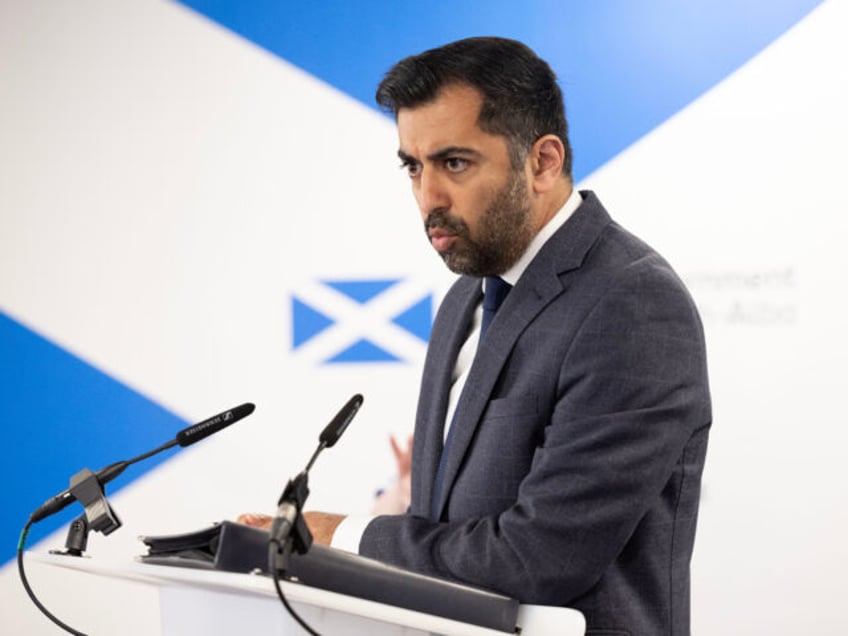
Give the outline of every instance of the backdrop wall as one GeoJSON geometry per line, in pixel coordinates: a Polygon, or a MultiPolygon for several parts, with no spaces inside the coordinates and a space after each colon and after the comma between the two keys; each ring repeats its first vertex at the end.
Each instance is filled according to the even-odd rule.
{"type": "MultiPolygon", "coordinates": [[[[303,467],[324,425],[352,393],[363,392],[366,403],[342,442],[320,459],[311,476],[311,508],[367,512],[375,490],[391,480],[393,467],[386,437],[410,433],[431,314],[453,278],[425,241],[406,177],[397,169],[395,124],[372,107],[372,93],[383,72],[398,58],[467,35],[492,34],[521,38],[549,60],[561,79],[572,129],[578,187],[595,189],[615,218],[663,252],[689,284],[706,322],[715,413],[693,571],[693,630],[700,634],[842,634],[848,627],[837,596],[848,557],[848,493],[840,459],[846,441],[844,301],[845,170],[848,100],[848,5],[838,0],[712,3],[621,2],[441,4],[425,8],[385,3],[168,2],[159,0],[78,0],[73,3],[2,0],[0,6],[0,398],[3,408],[0,616],[11,633],[48,634],[57,631],[27,602],[12,561],[18,535],[29,513],[84,466],[94,470],[162,444],[181,428],[244,401],[256,402],[256,414],[208,440],[130,470],[107,488],[125,527],[108,537],[91,536],[92,556],[126,558],[142,551],[136,535],[188,531],[245,511],[271,511],[285,481],[303,467]]],[[[37,578],[57,613],[127,601],[119,589],[95,603],[89,591],[37,578]]],[[[34,528],[29,541],[38,550],[62,546],[67,523],[82,512],[75,506],[34,528]]],[[[148,623],[128,627],[128,633],[150,633],[148,623]]]]}

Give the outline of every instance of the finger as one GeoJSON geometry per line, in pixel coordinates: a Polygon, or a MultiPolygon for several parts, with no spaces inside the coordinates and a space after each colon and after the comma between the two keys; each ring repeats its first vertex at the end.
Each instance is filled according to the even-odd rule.
{"type": "Polygon", "coordinates": [[[254,527],[266,527],[270,522],[271,518],[267,515],[254,513],[242,513],[237,518],[237,522],[246,525],[254,527]]]}
{"type": "Polygon", "coordinates": [[[390,434],[390,443],[392,451],[397,461],[401,461],[404,454],[404,450],[400,446],[395,436],[390,434]]]}

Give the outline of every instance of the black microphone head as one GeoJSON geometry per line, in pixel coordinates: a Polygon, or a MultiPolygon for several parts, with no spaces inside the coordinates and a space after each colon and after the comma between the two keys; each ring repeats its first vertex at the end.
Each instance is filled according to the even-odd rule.
{"type": "Polygon", "coordinates": [[[246,403],[223,412],[204,421],[187,428],[179,432],[176,437],[176,440],[179,445],[184,447],[190,445],[215,433],[243,418],[251,414],[255,409],[254,403],[246,403]]]}
{"type": "Polygon", "coordinates": [[[331,447],[336,443],[356,414],[364,400],[362,394],[354,394],[340,410],[330,423],[328,424],[319,436],[319,442],[326,447],[331,447]]]}

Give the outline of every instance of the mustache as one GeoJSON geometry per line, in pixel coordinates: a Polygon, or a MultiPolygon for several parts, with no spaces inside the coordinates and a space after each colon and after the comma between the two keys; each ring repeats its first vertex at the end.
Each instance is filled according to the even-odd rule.
{"type": "Polygon", "coordinates": [[[460,235],[468,235],[468,225],[461,219],[453,216],[445,210],[435,210],[429,213],[424,224],[424,228],[426,233],[433,229],[440,229],[453,234],[460,235]]]}

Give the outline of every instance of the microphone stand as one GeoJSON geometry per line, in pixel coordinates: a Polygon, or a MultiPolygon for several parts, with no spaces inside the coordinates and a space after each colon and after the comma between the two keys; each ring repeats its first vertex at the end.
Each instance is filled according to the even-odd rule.
{"type": "Polygon", "coordinates": [[[85,514],[71,522],[66,541],[67,552],[54,551],[50,553],[81,557],[87,546],[89,530],[95,530],[107,536],[123,525],[106,498],[104,486],[119,475],[129,466],[175,446],[188,446],[210,435],[251,414],[256,407],[251,403],[246,403],[178,432],[177,437],[156,448],[131,459],[110,464],[96,473],[85,467],[71,478],[69,489],[49,499],[31,514],[22,531],[17,545],[17,564],[21,582],[30,599],[45,616],[58,626],[71,634],[85,636],[53,615],[38,599],[29,584],[24,567],[24,553],[27,537],[32,525],[64,509],[74,501],[79,501],[85,508],[85,514]]]}
{"type": "Polygon", "coordinates": [[[70,495],[84,506],[86,512],[70,524],[65,545],[66,551],[50,550],[52,554],[81,557],[87,547],[88,535],[91,530],[100,532],[105,536],[110,534],[123,525],[106,498],[101,476],[86,468],[71,478],[69,491],[70,495]]]}
{"type": "Polygon", "coordinates": [[[308,483],[308,474],[320,453],[326,448],[332,447],[336,443],[358,411],[363,401],[362,394],[354,394],[319,435],[319,444],[303,471],[287,483],[278,501],[278,510],[270,528],[269,551],[269,571],[282,576],[287,571],[291,553],[304,554],[308,551],[312,544],[313,537],[302,516],[303,507],[309,494],[308,483]]]}
{"type": "Polygon", "coordinates": [[[302,511],[306,500],[309,494],[308,483],[308,468],[288,482],[278,502],[278,514],[274,519],[270,530],[269,549],[269,566],[272,572],[283,574],[287,571],[292,551],[298,554],[305,554],[311,547],[313,540],[312,534],[302,516],[302,511]]]}
{"type": "Polygon", "coordinates": [[[356,394],[347,402],[322,432],[319,438],[319,444],[303,471],[293,479],[289,480],[279,499],[277,514],[272,523],[269,535],[268,564],[278,596],[289,614],[310,634],[318,635],[297,613],[288,602],[279,583],[288,568],[292,552],[305,555],[311,547],[313,540],[312,534],[302,516],[303,507],[309,494],[308,481],[308,473],[320,453],[336,443],[359,409],[363,401],[362,395],[356,394]]]}
{"type": "Polygon", "coordinates": [[[311,636],[320,636],[292,607],[283,592],[280,581],[288,569],[292,551],[305,555],[313,543],[312,534],[302,516],[303,507],[309,494],[308,483],[308,471],[318,453],[323,449],[323,444],[314,455],[307,468],[287,483],[278,503],[278,512],[272,523],[268,547],[268,557],[269,567],[277,593],[283,605],[296,622],[311,636]]]}

